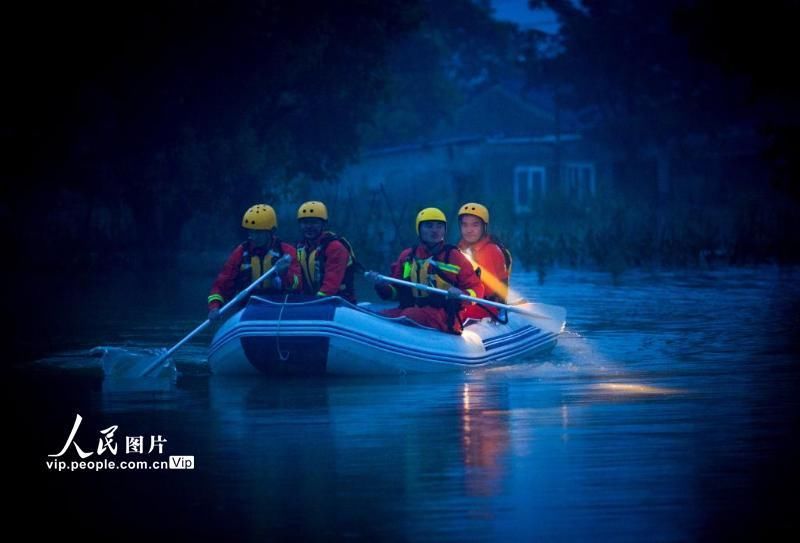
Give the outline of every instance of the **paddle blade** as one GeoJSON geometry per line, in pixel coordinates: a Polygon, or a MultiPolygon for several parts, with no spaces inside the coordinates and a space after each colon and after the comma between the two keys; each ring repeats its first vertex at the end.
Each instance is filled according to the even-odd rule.
{"type": "Polygon", "coordinates": [[[566,315],[567,313],[565,308],[560,306],[550,305],[538,303],[530,303],[532,310],[562,324],[566,321],[566,315]]]}
{"type": "MultiPolygon", "coordinates": [[[[138,350],[105,347],[100,350],[103,370],[105,377],[124,378],[139,378],[147,368],[153,366],[154,355],[163,357],[163,350],[142,349],[138,350]]],[[[162,363],[161,367],[152,370],[150,375],[154,377],[173,377],[175,373],[175,365],[162,363]]]]}
{"type": "Polygon", "coordinates": [[[554,333],[562,333],[566,322],[566,310],[564,307],[537,303],[521,303],[510,306],[526,312],[530,312],[532,314],[525,317],[535,321],[538,326],[554,333]]]}

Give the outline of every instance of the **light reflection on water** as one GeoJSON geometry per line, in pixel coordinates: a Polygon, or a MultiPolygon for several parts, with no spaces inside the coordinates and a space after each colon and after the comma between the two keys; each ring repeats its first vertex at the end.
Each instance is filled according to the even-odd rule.
{"type": "MultiPolygon", "coordinates": [[[[567,330],[551,353],[507,367],[452,375],[372,379],[229,379],[203,376],[204,343],[190,344],[177,358],[182,374],[143,381],[121,373],[84,388],[32,397],[50,407],[31,409],[26,422],[43,428],[36,441],[38,459],[58,448],[78,408],[90,433],[115,423],[124,431],[167,435],[170,454],[194,454],[198,468],[190,474],[142,474],[137,478],[102,474],[38,474],[39,480],[70,513],[70,493],[77,493],[95,512],[100,526],[122,523],[137,533],[141,502],[122,497],[123,510],[93,495],[99,484],[112,477],[119,491],[135,497],[147,494],[147,509],[169,508],[177,514],[156,516],[168,531],[199,537],[222,534],[234,522],[243,537],[468,540],[676,540],[735,538],[757,528],[764,533],[796,502],[782,500],[776,490],[796,489],[797,470],[792,459],[797,450],[797,345],[799,288],[796,274],[746,270],[703,274],[629,274],[618,287],[602,274],[568,272],[554,273],[542,287],[533,276],[515,275],[516,288],[528,298],[568,308],[567,330]],[[143,485],[156,485],[160,492],[150,494],[143,485]]],[[[171,315],[166,311],[131,333],[115,330],[125,341],[104,356],[120,360],[160,351],[196,324],[188,314],[171,315]]],[[[101,364],[89,348],[106,342],[88,332],[83,349],[57,354],[39,364],[69,370],[101,364]]]]}

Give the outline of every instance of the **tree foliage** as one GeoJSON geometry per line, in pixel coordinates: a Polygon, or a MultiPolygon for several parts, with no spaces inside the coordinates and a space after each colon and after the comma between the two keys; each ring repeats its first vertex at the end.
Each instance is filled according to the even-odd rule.
{"type": "Polygon", "coordinates": [[[583,122],[599,129],[602,135],[628,150],[648,144],[663,144],[697,130],[705,131],[713,127],[721,128],[719,121],[727,106],[736,105],[742,96],[729,87],[725,93],[720,93],[726,83],[716,76],[713,66],[696,60],[690,55],[688,40],[674,31],[673,22],[676,11],[684,2],[677,0],[653,3],[646,3],[627,0],[587,0],[579,4],[565,1],[543,0],[531,3],[538,6],[546,5],[557,12],[562,23],[560,35],[562,54],[546,61],[544,69],[536,73],[557,88],[563,104],[584,113],[583,122]]]}
{"type": "Polygon", "coordinates": [[[767,141],[765,156],[773,166],[773,180],[800,201],[800,84],[792,68],[794,61],[793,52],[797,48],[796,29],[800,16],[800,4],[795,0],[777,0],[756,6],[717,0],[703,0],[694,2],[676,14],[675,23],[677,31],[688,37],[690,49],[694,55],[720,66],[726,75],[746,80],[747,101],[756,110],[760,128],[767,141]]]}
{"type": "Polygon", "coordinates": [[[425,0],[422,4],[422,17],[420,27],[397,42],[388,56],[388,83],[384,99],[372,120],[362,128],[368,146],[387,146],[407,143],[431,138],[440,124],[450,121],[459,107],[471,97],[490,86],[511,78],[519,78],[516,56],[519,51],[520,32],[514,25],[493,20],[490,2],[469,0],[425,0]]]}
{"type": "Polygon", "coordinates": [[[798,15],[797,2],[780,1],[757,7],[713,0],[646,2],[627,0],[585,0],[579,3],[565,0],[531,0],[531,7],[547,6],[558,14],[561,21],[560,54],[543,62],[532,62],[528,70],[534,83],[548,82],[558,92],[561,103],[583,114],[582,121],[604,141],[624,151],[629,158],[653,146],[678,146],[689,137],[700,135],[714,139],[759,128],[766,137],[760,141],[771,144],[773,167],[797,173],[795,167],[781,161],[792,161],[789,149],[795,147],[798,122],[797,86],[788,69],[793,27],[798,15]]]}
{"type": "Polygon", "coordinates": [[[199,210],[240,210],[254,198],[300,174],[319,179],[331,177],[360,149],[359,126],[369,117],[384,91],[386,75],[385,57],[392,41],[414,28],[422,16],[417,3],[398,0],[329,2],[294,0],[227,2],[218,0],[176,1],[158,3],[61,3],[46,7],[15,6],[6,19],[15,30],[4,36],[4,50],[16,53],[8,59],[10,95],[4,102],[5,125],[1,141],[10,158],[4,165],[4,197],[33,202],[68,191],[104,207],[131,209],[134,219],[131,242],[140,247],[172,247],[181,225],[199,210]]]}

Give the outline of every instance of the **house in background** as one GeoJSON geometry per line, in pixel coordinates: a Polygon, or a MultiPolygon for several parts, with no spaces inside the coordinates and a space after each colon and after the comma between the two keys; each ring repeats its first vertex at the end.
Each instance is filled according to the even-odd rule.
{"type": "MultiPolygon", "coordinates": [[[[484,92],[464,106],[449,125],[438,128],[431,140],[366,151],[340,175],[339,182],[315,186],[316,193],[328,203],[334,217],[332,227],[348,234],[370,261],[388,263],[399,247],[415,243],[414,218],[419,209],[429,206],[441,207],[454,226],[458,205],[475,200],[490,207],[493,232],[507,243],[524,267],[543,266],[556,259],[571,265],[600,259],[622,229],[628,233],[632,263],[640,256],[664,254],[666,259],[692,258],[692,252],[735,248],[738,240],[757,227],[738,219],[736,204],[750,194],[765,193],[768,179],[755,130],[746,127],[709,134],[675,134],[660,145],[642,142],[633,153],[625,153],[618,141],[589,138],[577,123],[551,106],[540,106],[498,86],[484,92]],[[713,217],[727,217],[723,223],[713,217]]],[[[449,242],[457,240],[457,229],[450,226],[449,242]]]]}
{"type": "Polygon", "coordinates": [[[397,238],[412,239],[415,213],[424,206],[439,206],[453,219],[457,206],[468,201],[478,201],[490,206],[493,232],[510,235],[518,219],[534,215],[543,196],[555,190],[577,199],[592,198],[603,187],[604,170],[597,166],[598,150],[576,130],[562,130],[556,114],[551,110],[526,102],[498,85],[479,95],[459,111],[451,125],[441,128],[432,141],[371,150],[363,153],[359,162],[346,168],[337,184],[330,187],[326,196],[340,212],[349,213],[363,205],[368,205],[368,216],[360,219],[369,223],[370,235],[389,243],[397,238]]]}

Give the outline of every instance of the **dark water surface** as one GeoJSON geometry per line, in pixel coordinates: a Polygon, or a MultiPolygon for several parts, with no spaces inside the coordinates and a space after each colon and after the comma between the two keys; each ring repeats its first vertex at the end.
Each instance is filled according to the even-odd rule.
{"type": "Polygon", "coordinates": [[[126,378],[125,364],[139,364],[179,339],[202,319],[206,282],[185,284],[182,291],[154,293],[144,309],[135,291],[88,294],[60,327],[37,321],[50,354],[34,363],[15,361],[7,397],[12,401],[5,447],[13,453],[6,471],[10,484],[11,516],[30,538],[45,532],[116,539],[399,540],[474,541],[665,541],[774,539],[777,533],[798,536],[798,484],[800,272],[762,269],[625,275],[616,287],[604,273],[556,272],[540,287],[534,275],[517,274],[513,285],[522,295],[568,309],[568,329],[553,352],[512,367],[443,376],[366,379],[225,379],[202,374],[207,336],[180,351],[178,376],[147,379],[126,378]],[[163,460],[176,455],[194,456],[194,470],[49,470],[47,460],[80,461],[74,445],[58,459],[78,413],[83,419],[74,440],[94,460],[163,460]],[[125,438],[141,436],[147,449],[152,438],[165,440],[162,452],[125,453],[125,438]],[[96,452],[102,430],[114,425],[118,453],[96,452]],[[30,513],[40,520],[21,522],[30,513]]]}

